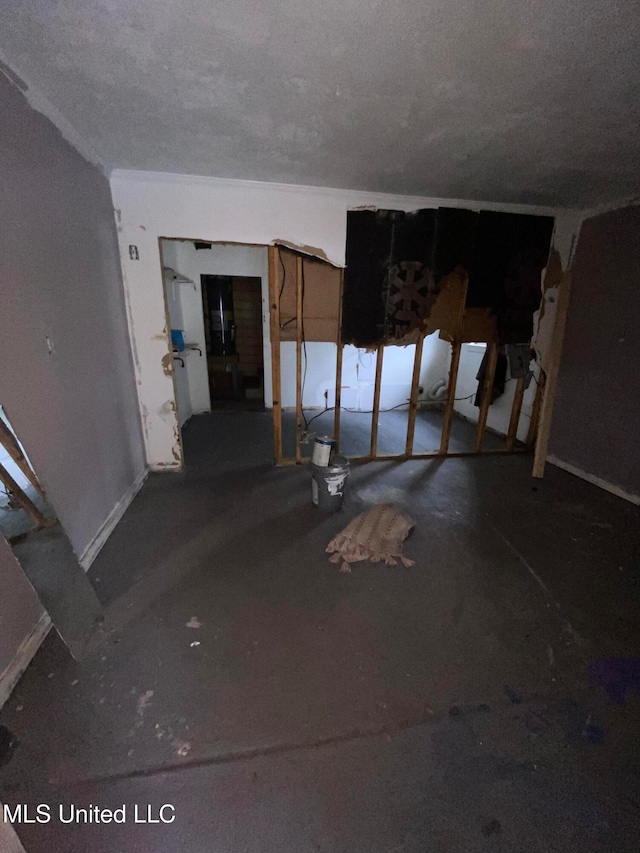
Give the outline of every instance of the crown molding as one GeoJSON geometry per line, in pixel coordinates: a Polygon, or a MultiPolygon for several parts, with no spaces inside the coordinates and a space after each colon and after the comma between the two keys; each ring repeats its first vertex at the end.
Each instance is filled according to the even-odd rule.
{"type": "Polygon", "coordinates": [[[273,192],[322,196],[347,202],[348,209],[360,208],[411,209],[430,208],[439,206],[482,210],[552,216],[563,215],[582,216],[582,211],[571,209],[521,204],[490,202],[467,199],[457,199],[384,193],[352,189],[223,178],[162,172],[119,169],[111,170],[111,182],[178,185],[223,190],[250,190],[260,192],[273,192]]]}

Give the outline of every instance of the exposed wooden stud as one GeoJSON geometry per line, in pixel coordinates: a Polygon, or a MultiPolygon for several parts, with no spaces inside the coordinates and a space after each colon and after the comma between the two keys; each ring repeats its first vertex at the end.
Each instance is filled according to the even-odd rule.
{"type": "Polygon", "coordinates": [[[414,361],[410,396],[406,443],[405,452],[407,457],[411,457],[413,452],[413,447],[415,432],[415,426],[418,402],[420,373],[424,339],[424,335],[420,334],[415,346],[414,361]]]}
{"type": "Polygon", "coordinates": [[[525,381],[524,377],[519,377],[516,382],[515,390],[507,436],[506,445],[506,450],[511,451],[515,444],[519,423],[525,388],[525,381]]]}
{"type": "Polygon", "coordinates": [[[343,268],[340,272],[339,305],[337,340],[336,369],[336,381],[334,405],[334,431],[335,451],[339,453],[340,447],[341,404],[342,361],[343,357],[342,328],[342,310],[344,279],[344,272],[343,268]]]}
{"type": "Polygon", "coordinates": [[[44,491],[31,467],[25,457],[16,438],[13,433],[7,426],[4,421],[0,417],[0,441],[11,458],[26,478],[41,496],[44,497],[44,491]]]}
{"type": "Polygon", "coordinates": [[[4,466],[0,463],[0,480],[6,488],[9,495],[13,502],[17,504],[26,511],[33,521],[39,526],[46,526],[53,523],[53,519],[48,519],[38,508],[24,492],[11,476],[4,466]]]}
{"type": "Polygon", "coordinates": [[[475,453],[481,452],[492,393],[498,353],[496,342],[487,343],[487,360],[484,378],[482,385],[480,406],[474,448],[475,453]]]}
{"type": "Polygon", "coordinates": [[[455,394],[461,351],[461,343],[457,341],[452,344],[452,351],[448,382],[448,393],[443,416],[441,439],[440,454],[448,454],[448,449],[454,410],[455,394]]]}
{"type": "Polygon", "coordinates": [[[537,380],[536,392],[532,409],[526,442],[527,446],[532,447],[535,443],[539,421],[541,404],[544,393],[545,377],[544,371],[540,370],[537,380]]]}
{"type": "Polygon", "coordinates": [[[278,262],[279,258],[279,248],[271,245],[268,249],[269,279],[269,301],[272,383],[273,411],[274,463],[279,466],[283,463],[282,432],[281,383],[280,322],[280,301],[279,296],[280,290],[278,262]]]}
{"type": "Polygon", "coordinates": [[[337,348],[336,369],[336,383],[335,394],[334,417],[334,431],[335,451],[339,453],[340,447],[341,406],[341,386],[342,374],[343,346],[340,341],[337,348]]]}
{"type": "Polygon", "coordinates": [[[297,254],[296,259],[296,447],[295,456],[298,463],[302,460],[301,443],[301,438],[303,430],[302,371],[303,318],[303,257],[297,254]]]}
{"type": "Polygon", "coordinates": [[[377,349],[373,404],[371,428],[371,435],[370,454],[371,458],[376,458],[377,452],[378,425],[380,401],[382,371],[383,367],[384,345],[380,344],[377,349]]]}
{"type": "Polygon", "coordinates": [[[541,404],[532,476],[538,478],[543,477],[547,457],[552,417],[560,365],[569,301],[571,285],[571,273],[567,271],[563,273],[559,288],[557,312],[547,364],[546,379],[541,404]]]}
{"type": "MultiPolygon", "coordinates": [[[[455,307],[455,318],[452,329],[452,355],[449,373],[447,398],[443,415],[441,438],[440,454],[447,455],[454,411],[456,386],[461,353],[461,342],[463,337],[467,290],[468,286],[468,278],[466,274],[459,278],[460,283],[457,303],[455,307]]],[[[448,287],[453,289],[453,280],[448,287]]]]}

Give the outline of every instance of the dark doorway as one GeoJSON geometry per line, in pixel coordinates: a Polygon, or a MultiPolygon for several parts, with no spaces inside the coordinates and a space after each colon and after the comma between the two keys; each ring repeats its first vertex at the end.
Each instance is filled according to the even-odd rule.
{"type": "Polygon", "coordinates": [[[231,399],[251,399],[264,403],[264,379],[263,359],[261,279],[257,277],[202,275],[201,279],[209,382],[212,400],[231,399]]]}

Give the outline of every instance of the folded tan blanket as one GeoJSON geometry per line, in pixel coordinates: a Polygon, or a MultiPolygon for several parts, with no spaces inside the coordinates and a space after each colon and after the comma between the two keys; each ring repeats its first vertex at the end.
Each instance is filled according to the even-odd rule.
{"type": "Polygon", "coordinates": [[[359,561],[382,562],[391,565],[396,565],[398,560],[405,566],[415,565],[414,561],[402,555],[404,541],[416,523],[402,513],[396,504],[380,504],[372,507],[359,515],[330,542],[325,551],[332,554],[330,561],[334,563],[341,563],[340,572],[351,572],[350,564],[359,561]]]}

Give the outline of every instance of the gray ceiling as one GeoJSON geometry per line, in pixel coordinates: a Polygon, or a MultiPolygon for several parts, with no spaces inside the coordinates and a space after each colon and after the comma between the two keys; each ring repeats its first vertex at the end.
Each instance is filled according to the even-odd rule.
{"type": "Polygon", "coordinates": [[[0,6],[0,46],[10,65],[41,91],[97,152],[108,166],[460,198],[587,208],[640,193],[639,73],[640,65],[640,11],[634,0],[322,0],[4,0],[0,6]]]}

